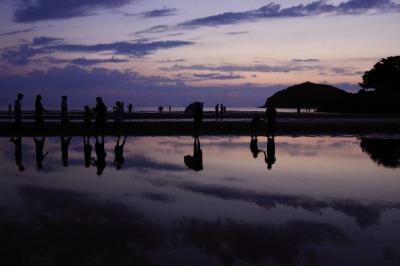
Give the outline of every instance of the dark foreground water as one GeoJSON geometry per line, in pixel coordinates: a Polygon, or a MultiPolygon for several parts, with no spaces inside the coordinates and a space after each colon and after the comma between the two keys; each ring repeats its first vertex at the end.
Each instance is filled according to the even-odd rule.
{"type": "Polygon", "coordinates": [[[105,143],[105,166],[102,158],[104,154],[98,148],[96,157],[94,138],[91,139],[93,161],[89,167],[85,167],[82,138],[73,137],[68,147],[64,138],[64,156],[61,155],[61,138],[46,138],[42,151],[40,145],[36,150],[33,138],[22,138],[20,149],[6,138],[0,139],[0,265],[251,265],[400,265],[400,167],[400,140],[344,137],[278,137],[267,145],[266,137],[258,137],[258,148],[262,150],[255,159],[250,150],[250,137],[200,137],[202,159],[197,151],[193,158],[193,137],[128,137],[121,157],[121,149],[117,149],[117,161],[114,152],[116,138],[107,137],[105,143]],[[40,171],[37,164],[44,166],[40,171]]]}

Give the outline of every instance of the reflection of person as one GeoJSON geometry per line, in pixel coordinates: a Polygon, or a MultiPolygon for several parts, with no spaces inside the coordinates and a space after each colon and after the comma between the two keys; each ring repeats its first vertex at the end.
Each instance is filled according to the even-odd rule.
{"type": "Polygon", "coordinates": [[[41,95],[37,95],[36,97],[35,106],[35,125],[39,126],[43,126],[44,123],[43,112],[47,112],[47,110],[45,110],[41,102],[42,98],[41,95]]]}
{"type": "Polygon", "coordinates": [[[274,138],[268,137],[267,144],[267,150],[266,154],[264,151],[265,161],[267,165],[267,167],[269,170],[271,169],[273,164],[276,162],[275,151],[275,143],[274,138]]]}
{"type": "Polygon", "coordinates": [[[90,137],[88,136],[83,136],[84,148],[84,159],[85,163],[84,164],[86,168],[90,167],[91,161],[92,145],[90,143],[90,137]]]}
{"type": "Polygon", "coordinates": [[[17,98],[14,103],[14,121],[16,126],[19,127],[21,124],[22,119],[21,118],[21,102],[24,96],[22,93],[18,93],[17,96],[17,98]]]}
{"type": "Polygon", "coordinates": [[[63,124],[64,125],[69,123],[68,112],[67,96],[62,96],[61,107],[61,124],[63,124]]]}
{"type": "Polygon", "coordinates": [[[13,137],[9,140],[14,143],[15,147],[15,160],[16,164],[19,168],[19,171],[24,171],[25,169],[23,165],[22,164],[22,140],[20,136],[18,137],[13,137]]]}
{"type": "Polygon", "coordinates": [[[124,138],[121,144],[120,143],[120,136],[118,136],[117,142],[114,149],[115,156],[114,165],[118,171],[119,170],[121,169],[123,164],[124,164],[124,154],[123,156],[125,141],[126,143],[126,136],[124,136],[124,138]]]}
{"type": "Polygon", "coordinates": [[[62,160],[63,166],[68,166],[68,150],[71,139],[71,137],[66,137],[68,138],[61,136],[63,137],[60,137],[61,142],[62,160]]]}
{"type": "Polygon", "coordinates": [[[194,139],[193,156],[191,155],[187,155],[184,157],[184,161],[187,167],[191,169],[196,171],[200,171],[203,170],[203,156],[200,144],[200,141],[198,137],[195,137],[194,139]]]}
{"type": "Polygon", "coordinates": [[[97,158],[97,159],[92,158],[92,161],[93,165],[97,167],[97,174],[98,176],[102,175],[103,172],[106,166],[106,162],[105,159],[107,155],[105,151],[104,142],[104,136],[101,137],[101,142],[99,142],[99,138],[100,137],[96,136],[95,150],[97,158]]]}
{"type": "Polygon", "coordinates": [[[276,119],[277,112],[275,108],[272,104],[269,104],[266,110],[267,126],[267,137],[271,137],[273,138],[275,137],[275,133],[276,119]]]}
{"type": "Polygon", "coordinates": [[[258,149],[258,140],[257,136],[251,136],[250,148],[251,152],[252,153],[254,158],[257,158],[259,153],[263,150],[258,149]]]}
{"type": "Polygon", "coordinates": [[[46,157],[48,153],[47,151],[44,155],[43,151],[45,142],[45,137],[43,137],[40,139],[39,139],[36,137],[34,137],[35,149],[36,157],[36,161],[37,167],[39,170],[43,168],[43,162],[45,157],[46,157]]]}

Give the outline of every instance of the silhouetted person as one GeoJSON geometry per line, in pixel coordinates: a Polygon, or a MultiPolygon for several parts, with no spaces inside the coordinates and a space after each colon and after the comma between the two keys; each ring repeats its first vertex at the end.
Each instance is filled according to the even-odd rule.
{"type": "Polygon", "coordinates": [[[84,148],[84,165],[86,168],[90,167],[91,161],[92,145],[90,143],[90,137],[88,136],[83,136],[84,148]]]}
{"type": "Polygon", "coordinates": [[[161,106],[159,106],[158,109],[159,112],[162,112],[163,111],[163,107],[161,106]]]}
{"type": "Polygon", "coordinates": [[[62,159],[63,166],[68,166],[68,150],[71,139],[71,137],[67,137],[61,136],[60,139],[61,143],[62,159]]]}
{"type": "Polygon", "coordinates": [[[104,142],[104,136],[101,137],[101,141],[100,143],[99,138],[100,137],[96,136],[95,150],[97,158],[97,159],[92,158],[93,165],[97,167],[97,175],[100,176],[101,176],[106,166],[106,160],[105,160],[107,155],[105,151],[104,142]]]}
{"type": "Polygon", "coordinates": [[[173,111],[172,110],[172,108],[170,104],[169,106],[169,112],[173,111]]]}
{"type": "Polygon", "coordinates": [[[45,157],[47,156],[48,152],[44,153],[43,151],[45,142],[45,137],[43,137],[40,139],[39,139],[36,137],[34,137],[35,148],[36,160],[37,167],[39,170],[43,168],[43,162],[45,157]]]}
{"type": "Polygon", "coordinates": [[[96,120],[95,125],[96,129],[96,133],[97,132],[101,131],[102,133],[104,132],[104,128],[107,120],[107,108],[103,102],[102,98],[101,97],[97,97],[96,100],[97,103],[95,108],[96,120]]]}
{"type": "Polygon", "coordinates": [[[265,159],[265,161],[269,170],[271,169],[273,164],[276,162],[275,151],[275,142],[273,138],[269,137],[268,136],[267,145],[267,150],[266,154],[264,151],[265,159]]]}
{"type": "Polygon", "coordinates": [[[128,106],[128,110],[129,114],[131,114],[133,110],[133,106],[131,102],[128,106]]]}
{"type": "Polygon", "coordinates": [[[115,158],[114,163],[114,165],[118,171],[119,170],[121,169],[123,164],[124,164],[124,154],[123,156],[124,151],[124,147],[126,140],[126,136],[124,136],[124,138],[121,144],[120,143],[120,136],[118,136],[117,142],[114,149],[115,158]]]}
{"type": "Polygon", "coordinates": [[[299,116],[300,112],[300,107],[297,107],[297,113],[299,116]]]}
{"type": "Polygon", "coordinates": [[[61,124],[65,125],[69,123],[68,113],[68,109],[67,96],[62,96],[61,105],[61,124]]]}
{"type": "Polygon", "coordinates": [[[203,170],[203,159],[202,161],[203,156],[200,144],[200,141],[198,137],[196,137],[194,138],[193,157],[192,155],[188,155],[184,156],[184,161],[187,167],[195,171],[199,171],[203,170]]]}
{"type": "Polygon", "coordinates": [[[91,126],[92,114],[89,106],[86,105],[84,108],[84,126],[86,134],[88,134],[90,131],[91,126]]]}
{"type": "Polygon", "coordinates": [[[43,112],[47,112],[47,110],[45,110],[41,102],[42,98],[41,95],[37,95],[36,97],[35,106],[35,125],[38,126],[43,126],[44,123],[43,112]]]}
{"type": "Polygon", "coordinates": [[[276,118],[277,112],[275,108],[271,103],[267,108],[266,110],[267,126],[267,137],[271,137],[274,138],[275,136],[276,118]]]}
{"type": "Polygon", "coordinates": [[[123,125],[123,120],[124,112],[123,107],[121,103],[122,102],[117,101],[115,107],[114,114],[114,118],[115,128],[119,131],[117,132],[121,132],[123,125]]]}
{"type": "Polygon", "coordinates": [[[216,104],[215,107],[215,117],[218,118],[219,114],[219,104],[216,104]]]}
{"type": "Polygon", "coordinates": [[[199,136],[202,122],[203,116],[203,104],[201,103],[196,103],[194,106],[193,112],[194,126],[194,136],[197,137],[199,136]]]}
{"type": "Polygon", "coordinates": [[[24,171],[25,169],[25,168],[22,164],[22,140],[20,136],[16,137],[13,136],[10,140],[10,141],[14,143],[15,147],[15,160],[17,167],[18,165],[19,171],[24,171]]]}
{"type": "Polygon", "coordinates": [[[22,107],[21,102],[24,96],[22,93],[18,93],[17,96],[17,98],[14,103],[14,122],[17,128],[18,126],[18,129],[21,125],[22,117],[21,113],[22,107]]]}

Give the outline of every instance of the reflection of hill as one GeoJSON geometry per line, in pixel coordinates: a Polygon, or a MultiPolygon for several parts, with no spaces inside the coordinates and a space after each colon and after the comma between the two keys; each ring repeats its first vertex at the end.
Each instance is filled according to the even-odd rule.
{"type": "Polygon", "coordinates": [[[368,153],[371,159],[379,165],[381,165],[385,167],[394,168],[400,167],[400,139],[374,139],[362,138],[360,144],[362,151],[368,153]]]}
{"type": "Polygon", "coordinates": [[[349,94],[342,90],[332,86],[328,85],[311,83],[312,82],[306,82],[301,84],[295,85],[283,90],[276,93],[272,96],[267,99],[267,102],[273,104],[277,107],[282,108],[319,108],[324,105],[335,100],[337,98],[349,94]]]}

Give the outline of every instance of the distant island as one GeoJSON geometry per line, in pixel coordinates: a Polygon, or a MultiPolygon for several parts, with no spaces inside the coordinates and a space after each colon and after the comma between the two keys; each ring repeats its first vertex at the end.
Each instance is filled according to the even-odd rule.
{"type": "Polygon", "coordinates": [[[307,82],[289,87],[286,89],[278,92],[268,98],[262,107],[266,107],[272,105],[278,108],[290,108],[313,109],[317,111],[324,112],[355,113],[400,113],[400,55],[383,59],[374,65],[372,69],[364,73],[363,77],[363,82],[359,84],[361,88],[357,93],[350,93],[330,85],[307,82]]]}

